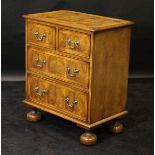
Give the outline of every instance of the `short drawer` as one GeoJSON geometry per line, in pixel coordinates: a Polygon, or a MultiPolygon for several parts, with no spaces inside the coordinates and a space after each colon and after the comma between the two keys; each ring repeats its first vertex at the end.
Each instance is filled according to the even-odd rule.
{"type": "Polygon", "coordinates": [[[39,45],[42,46],[50,48],[53,48],[54,50],[55,46],[55,38],[56,34],[55,29],[54,27],[44,25],[32,22],[27,22],[27,42],[31,42],[39,45]]]}
{"type": "Polygon", "coordinates": [[[88,34],[78,32],[74,31],[67,30],[63,29],[59,29],[59,33],[58,46],[59,50],[61,51],[61,50],[65,52],[81,56],[88,57],[89,57],[90,53],[90,35],[88,34]]]}
{"type": "Polygon", "coordinates": [[[87,94],[81,92],[76,90],[73,90],[68,87],[63,86],[55,82],[50,82],[52,81],[45,80],[39,77],[40,78],[30,75],[32,74],[28,74],[27,79],[27,96],[29,100],[32,100],[36,102],[36,103],[47,107],[53,109],[60,111],[61,111],[72,117],[74,117],[85,121],[87,118],[87,94]]]}
{"type": "Polygon", "coordinates": [[[89,76],[89,63],[84,62],[61,56],[49,52],[42,49],[31,47],[29,47],[27,53],[27,62],[28,70],[32,70],[37,72],[46,74],[47,76],[51,76],[53,77],[67,82],[74,83],[81,86],[82,87],[88,88],[89,76]]]}

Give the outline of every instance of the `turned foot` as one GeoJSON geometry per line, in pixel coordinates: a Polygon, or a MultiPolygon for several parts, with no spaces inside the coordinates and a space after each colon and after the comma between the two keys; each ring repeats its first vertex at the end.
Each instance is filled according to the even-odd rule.
{"type": "Polygon", "coordinates": [[[115,134],[119,133],[122,133],[124,131],[124,127],[123,124],[117,121],[116,121],[112,124],[111,124],[109,128],[112,133],[117,133],[115,134]]]}
{"type": "Polygon", "coordinates": [[[96,144],[97,140],[97,136],[94,134],[90,132],[87,131],[81,135],[80,138],[80,142],[85,145],[92,145],[96,144]]]}
{"type": "Polygon", "coordinates": [[[31,122],[37,122],[41,120],[41,113],[40,112],[36,110],[33,110],[29,112],[28,111],[26,119],[31,122]]]}

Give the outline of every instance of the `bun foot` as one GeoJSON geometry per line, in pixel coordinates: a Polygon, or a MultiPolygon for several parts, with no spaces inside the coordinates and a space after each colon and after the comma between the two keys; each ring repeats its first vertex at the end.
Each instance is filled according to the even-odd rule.
{"type": "Polygon", "coordinates": [[[39,111],[33,110],[29,112],[28,111],[26,119],[31,122],[37,122],[41,120],[41,113],[39,111]]]}
{"type": "Polygon", "coordinates": [[[97,136],[94,134],[90,132],[87,132],[83,133],[80,137],[80,143],[86,145],[92,145],[96,144],[97,140],[97,136]]]}
{"type": "Polygon", "coordinates": [[[109,128],[112,133],[117,133],[115,134],[122,133],[124,131],[124,127],[122,123],[116,121],[114,124],[110,125],[110,127],[109,128]]]}

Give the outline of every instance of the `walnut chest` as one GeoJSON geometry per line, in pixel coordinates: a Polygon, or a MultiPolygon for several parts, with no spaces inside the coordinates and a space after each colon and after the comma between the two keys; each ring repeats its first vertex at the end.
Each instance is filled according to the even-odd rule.
{"type": "MultiPolygon", "coordinates": [[[[38,121],[41,117],[40,113],[37,109],[45,111],[73,122],[82,128],[86,129],[86,133],[82,134],[80,138],[80,142],[87,145],[95,144],[97,139],[96,135],[90,132],[91,129],[111,120],[113,120],[127,114],[126,108],[128,75],[129,54],[130,44],[130,34],[132,22],[124,20],[112,18],[65,10],[56,11],[25,15],[26,22],[26,98],[23,102],[33,107],[33,110],[27,114],[27,120],[32,121],[38,121]]],[[[111,131],[118,133],[123,130],[123,125],[115,121],[111,127],[111,131]]]]}

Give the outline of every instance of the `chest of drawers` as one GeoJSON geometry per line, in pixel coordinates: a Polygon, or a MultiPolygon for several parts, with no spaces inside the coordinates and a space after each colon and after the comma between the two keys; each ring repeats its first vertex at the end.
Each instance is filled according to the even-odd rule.
{"type": "Polygon", "coordinates": [[[64,10],[49,12],[25,15],[26,31],[26,98],[23,102],[33,107],[33,110],[27,114],[27,120],[32,121],[38,121],[41,119],[41,115],[38,109],[48,112],[73,122],[87,131],[79,137],[82,144],[91,145],[96,143],[97,137],[90,130],[106,122],[113,120],[113,123],[110,128],[113,132],[118,133],[123,130],[123,125],[115,120],[128,113],[125,108],[127,96],[128,70],[131,26],[133,23],[129,21],[107,17],[92,15],[78,12],[64,10]]]}

